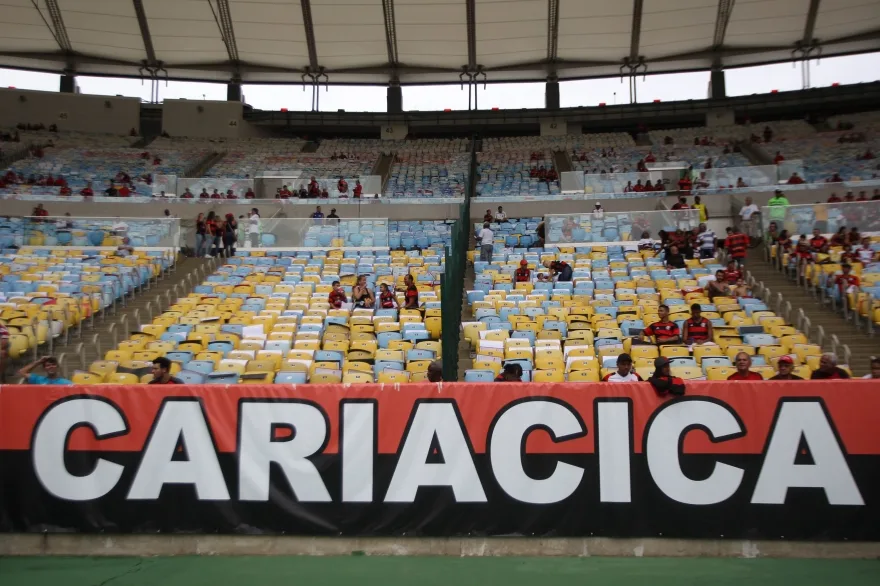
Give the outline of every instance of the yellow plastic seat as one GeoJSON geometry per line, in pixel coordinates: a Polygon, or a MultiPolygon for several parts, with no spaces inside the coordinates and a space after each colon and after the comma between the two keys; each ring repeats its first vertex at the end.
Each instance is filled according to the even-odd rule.
{"type": "Polygon", "coordinates": [[[338,373],[333,373],[324,372],[320,373],[315,373],[310,376],[309,382],[315,384],[337,384],[342,382],[342,376],[338,373]]]}
{"type": "Polygon", "coordinates": [[[711,381],[727,380],[730,375],[736,372],[736,368],[731,366],[714,366],[706,369],[707,379],[711,381]]]}
{"type": "Polygon", "coordinates": [[[147,376],[149,381],[153,378],[152,374],[145,375],[141,378],[134,374],[130,373],[118,373],[114,372],[108,374],[105,379],[106,383],[119,384],[140,384],[143,382],[143,378],[147,376]]]}
{"type": "MultiPolygon", "coordinates": [[[[551,370],[535,370],[532,374],[532,382],[552,382],[556,383],[565,382],[565,377],[562,369],[555,369],[551,370]]],[[[581,372],[591,372],[589,371],[578,371],[581,372]]]]}
{"type": "Polygon", "coordinates": [[[374,381],[372,373],[368,373],[352,370],[343,375],[342,382],[346,384],[356,384],[373,383],[374,381]]]}
{"type": "Polygon", "coordinates": [[[389,369],[384,369],[379,373],[377,382],[382,383],[409,383],[411,374],[427,374],[425,373],[411,373],[406,371],[402,371],[389,369]]]}
{"type": "Polygon", "coordinates": [[[600,382],[600,373],[598,369],[591,370],[573,370],[568,373],[568,382],[600,382]]]}
{"type": "Polygon", "coordinates": [[[73,384],[82,385],[100,384],[106,380],[103,375],[81,371],[75,371],[71,380],[73,384]]]}

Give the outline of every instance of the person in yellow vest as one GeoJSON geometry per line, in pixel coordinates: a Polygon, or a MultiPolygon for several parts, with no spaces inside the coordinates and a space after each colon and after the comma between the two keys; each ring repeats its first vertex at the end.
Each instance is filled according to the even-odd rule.
{"type": "Polygon", "coordinates": [[[703,223],[707,222],[708,218],[708,214],[706,204],[702,203],[700,196],[695,196],[694,201],[693,208],[698,210],[700,215],[699,222],[703,223]]]}

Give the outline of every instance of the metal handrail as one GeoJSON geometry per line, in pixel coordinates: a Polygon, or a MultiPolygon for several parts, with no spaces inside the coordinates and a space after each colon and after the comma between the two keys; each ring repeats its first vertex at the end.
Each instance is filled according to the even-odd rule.
{"type": "Polygon", "coordinates": [[[820,347],[824,347],[824,342],[826,334],[823,326],[819,325],[817,328],[817,343],[820,347]]]}

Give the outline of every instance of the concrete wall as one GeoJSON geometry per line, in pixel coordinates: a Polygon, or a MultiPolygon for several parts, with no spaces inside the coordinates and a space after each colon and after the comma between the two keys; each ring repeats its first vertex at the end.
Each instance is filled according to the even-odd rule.
{"type": "Polygon", "coordinates": [[[243,108],[241,102],[185,100],[164,100],[163,105],[162,129],[173,137],[238,137],[244,135],[251,136],[250,129],[242,130],[243,124],[243,108]]]}
{"type": "Polygon", "coordinates": [[[132,128],[140,128],[140,100],[136,98],[128,98],[59,93],[9,89],[0,89],[0,127],[13,127],[19,123],[43,124],[47,127],[55,123],[60,130],[127,135],[132,128]]]}

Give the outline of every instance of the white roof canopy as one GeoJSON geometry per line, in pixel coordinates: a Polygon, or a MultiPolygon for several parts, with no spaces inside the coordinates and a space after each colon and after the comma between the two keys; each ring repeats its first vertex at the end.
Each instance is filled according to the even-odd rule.
{"type": "Polygon", "coordinates": [[[536,81],[699,70],[876,51],[880,50],[880,0],[589,0],[2,0],[4,18],[0,22],[0,66],[88,75],[149,77],[153,71],[160,78],[249,83],[298,83],[311,74],[322,83],[404,84],[459,83],[462,74],[475,75],[478,81],[536,81]]]}

